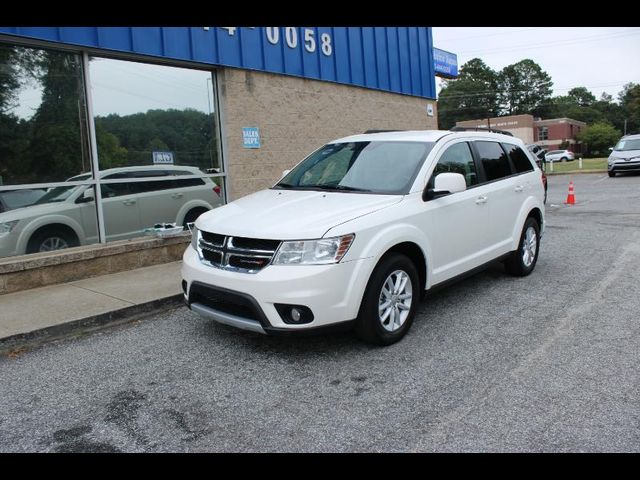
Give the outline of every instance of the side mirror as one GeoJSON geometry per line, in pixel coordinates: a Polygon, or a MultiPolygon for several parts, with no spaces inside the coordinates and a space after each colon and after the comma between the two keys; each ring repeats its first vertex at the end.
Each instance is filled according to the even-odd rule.
{"type": "Polygon", "coordinates": [[[613,147],[609,147],[608,149],[609,151],[613,151],[613,147]]]}
{"type": "Polygon", "coordinates": [[[289,169],[282,171],[282,176],[280,177],[281,179],[285,177],[286,175],[290,173],[291,170],[289,169]]]}
{"type": "Polygon", "coordinates": [[[93,188],[90,187],[85,190],[81,196],[82,202],[89,202],[94,201],[94,192],[93,188]]]}
{"type": "Polygon", "coordinates": [[[447,172],[445,173],[441,173],[436,176],[433,189],[425,189],[422,199],[425,201],[431,200],[451,194],[461,192],[466,190],[466,183],[465,178],[462,174],[447,172]]]}

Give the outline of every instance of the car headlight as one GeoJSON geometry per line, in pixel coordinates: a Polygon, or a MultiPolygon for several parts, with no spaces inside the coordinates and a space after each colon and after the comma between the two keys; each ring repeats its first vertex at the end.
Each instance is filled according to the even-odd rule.
{"type": "Polygon", "coordinates": [[[275,265],[321,265],[337,263],[345,256],[355,237],[355,234],[349,234],[344,236],[315,240],[284,241],[281,245],[272,263],[275,265]]]}
{"type": "Polygon", "coordinates": [[[198,237],[198,230],[194,223],[191,227],[190,229],[192,234],[191,245],[193,249],[197,251],[198,237]]]}
{"type": "Polygon", "coordinates": [[[8,234],[12,231],[19,221],[20,220],[16,220],[8,222],[0,223],[0,236],[3,236],[8,234]]]}

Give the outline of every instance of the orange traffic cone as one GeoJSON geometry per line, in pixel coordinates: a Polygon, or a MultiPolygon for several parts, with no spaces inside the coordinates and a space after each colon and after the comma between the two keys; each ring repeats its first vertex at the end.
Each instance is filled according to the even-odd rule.
{"type": "Polygon", "coordinates": [[[574,185],[572,181],[570,181],[568,195],[565,204],[572,205],[576,204],[575,203],[574,185]]]}

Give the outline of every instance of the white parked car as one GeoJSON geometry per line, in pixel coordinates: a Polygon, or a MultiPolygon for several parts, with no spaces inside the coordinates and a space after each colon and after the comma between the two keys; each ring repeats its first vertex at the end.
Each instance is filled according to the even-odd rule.
{"type": "Polygon", "coordinates": [[[608,159],[608,176],[613,177],[620,172],[636,172],[640,171],[640,134],[635,134],[622,137],[613,149],[608,159]]]}
{"type": "MultiPolygon", "coordinates": [[[[221,205],[220,189],[210,178],[194,178],[203,173],[194,166],[157,166],[123,167],[101,171],[101,180],[120,180],[124,183],[102,184],[101,192],[107,240],[120,240],[142,235],[144,229],[158,223],[175,223],[182,225],[193,222],[201,213],[221,205]],[[167,180],[130,182],[129,180],[155,176],[166,176],[167,180]],[[194,175],[193,179],[188,178],[174,179],[178,175],[194,175]]],[[[0,257],[48,251],[98,242],[94,189],[86,186],[71,185],[52,188],[37,200],[33,205],[0,213],[0,257]]],[[[71,177],[68,181],[80,181],[90,179],[90,173],[71,177]]]]}
{"type": "Polygon", "coordinates": [[[545,156],[545,160],[548,162],[557,162],[559,161],[563,162],[576,160],[575,159],[574,153],[568,150],[554,150],[546,153],[545,156]]]}
{"type": "Polygon", "coordinates": [[[535,268],[544,220],[542,173],[520,139],[495,133],[435,131],[411,131],[356,135],[331,142],[308,156],[271,188],[247,196],[198,217],[191,245],[184,252],[182,272],[185,300],[193,311],[219,322],[260,333],[291,333],[331,326],[354,327],[363,340],[378,344],[390,344],[402,338],[410,327],[423,293],[496,260],[503,260],[509,273],[526,276],[535,268]]]}

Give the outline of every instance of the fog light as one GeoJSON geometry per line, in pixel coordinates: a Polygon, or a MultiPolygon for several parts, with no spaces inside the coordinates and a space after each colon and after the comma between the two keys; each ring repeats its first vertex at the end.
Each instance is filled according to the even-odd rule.
{"type": "Polygon", "coordinates": [[[314,320],[314,316],[309,307],[301,305],[281,304],[274,304],[274,305],[284,323],[289,324],[305,324],[310,323],[314,320]]]}

